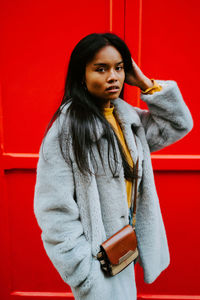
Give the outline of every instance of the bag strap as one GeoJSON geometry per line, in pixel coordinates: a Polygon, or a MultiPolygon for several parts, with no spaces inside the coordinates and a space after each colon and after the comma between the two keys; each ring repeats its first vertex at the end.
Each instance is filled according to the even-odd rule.
{"type": "Polygon", "coordinates": [[[133,201],[134,208],[133,213],[136,214],[136,208],[137,194],[138,177],[138,171],[139,157],[136,163],[136,172],[135,176],[136,175],[134,187],[134,203],[133,201]]]}
{"type": "Polygon", "coordinates": [[[131,206],[130,211],[130,222],[133,227],[135,227],[135,222],[136,210],[137,196],[138,176],[138,172],[139,158],[138,158],[135,166],[136,168],[135,176],[136,176],[134,184],[134,199],[132,198],[131,206]]]}

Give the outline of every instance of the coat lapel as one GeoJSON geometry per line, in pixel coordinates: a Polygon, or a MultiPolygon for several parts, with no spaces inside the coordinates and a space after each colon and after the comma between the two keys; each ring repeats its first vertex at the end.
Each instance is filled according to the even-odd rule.
{"type": "Polygon", "coordinates": [[[132,106],[123,100],[119,98],[112,102],[115,108],[114,112],[117,119],[121,127],[129,150],[132,157],[134,164],[137,160],[139,155],[138,150],[139,152],[138,146],[137,139],[133,138],[135,132],[136,133],[137,132],[137,128],[142,125],[139,117],[137,113],[132,106]]]}

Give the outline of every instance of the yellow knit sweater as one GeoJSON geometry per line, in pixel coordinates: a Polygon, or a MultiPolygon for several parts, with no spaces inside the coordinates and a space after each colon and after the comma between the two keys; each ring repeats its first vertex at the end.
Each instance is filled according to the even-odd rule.
{"type": "MultiPolygon", "coordinates": [[[[120,126],[115,117],[113,113],[114,107],[113,105],[112,107],[108,108],[104,108],[104,115],[107,120],[112,126],[115,131],[116,134],[119,139],[124,150],[128,161],[129,165],[133,167],[133,161],[131,157],[130,153],[125,140],[120,126]]],[[[127,198],[128,204],[130,208],[131,195],[132,189],[132,184],[130,181],[126,180],[126,184],[127,198]]]]}

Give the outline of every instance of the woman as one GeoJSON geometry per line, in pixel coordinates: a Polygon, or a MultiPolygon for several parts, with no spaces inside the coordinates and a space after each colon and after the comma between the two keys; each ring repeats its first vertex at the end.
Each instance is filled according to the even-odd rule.
{"type": "Polygon", "coordinates": [[[42,240],[47,254],[64,281],[71,286],[75,299],[100,300],[131,300],[136,299],[136,291],[133,262],[121,272],[113,277],[109,277],[104,274],[96,257],[102,242],[129,223],[132,224],[130,209],[134,177],[138,177],[138,185],[136,220],[135,228],[138,242],[139,254],[139,261],[144,271],[144,280],[148,283],[152,283],[169,264],[169,255],[167,241],[154,181],[151,163],[150,152],[158,150],[171,144],[185,136],[192,129],[193,123],[189,111],[183,100],[176,82],[172,81],[152,80],[146,77],[132,59],[126,44],[116,35],[109,33],[88,35],[77,44],[72,53],[69,64],[64,96],[60,106],[52,118],[41,148],[37,171],[34,206],[35,215],[42,230],[42,240]],[[119,97],[123,89],[124,82],[137,87],[141,89],[141,99],[147,103],[149,110],[144,110],[131,106],[119,97]],[[138,175],[135,174],[135,165],[139,158],[138,175]]]}

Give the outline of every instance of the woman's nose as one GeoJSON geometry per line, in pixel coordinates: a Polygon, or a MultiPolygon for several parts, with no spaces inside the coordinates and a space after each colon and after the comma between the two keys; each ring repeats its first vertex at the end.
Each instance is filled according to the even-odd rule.
{"type": "Polygon", "coordinates": [[[117,80],[117,75],[115,70],[111,70],[109,73],[108,78],[107,77],[108,82],[118,81],[117,80]]]}

